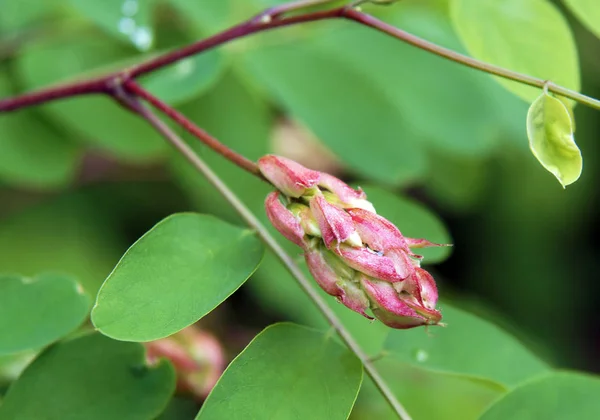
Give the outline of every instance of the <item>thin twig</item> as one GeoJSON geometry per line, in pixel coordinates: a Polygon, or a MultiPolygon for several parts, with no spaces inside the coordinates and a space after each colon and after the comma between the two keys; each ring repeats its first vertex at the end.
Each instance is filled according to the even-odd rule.
{"type": "Polygon", "coordinates": [[[275,254],[298,283],[303,290],[311,299],[332,327],[351,351],[362,361],[365,370],[400,419],[411,420],[410,416],[395,396],[384,380],[377,371],[367,355],[320,295],[293,260],[278,243],[275,239],[254,215],[227,186],[193,150],[192,148],[151,111],[138,102],[136,98],[121,98],[128,102],[131,108],[147,121],[177,149],[219,192],[231,205],[249,226],[256,231],[259,237],[275,254]]]}
{"type": "MultiPolygon", "coordinates": [[[[238,38],[280,27],[323,20],[342,18],[370,27],[392,36],[416,47],[472,68],[510,80],[542,89],[546,83],[549,91],[593,108],[600,110],[600,101],[554,83],[550,81],[519,73],[475,59],[427,41],[348,6],[296,15],[280,19],[281,12],[270,9],[234,27],[183,48],[170,52],[116,73],[97,78],[47,88],[0,101],[0,112],[5,112],[58,99],[85,94],[106,92],[111,83],[122,82],[159,69],[187,57],[200,53],[238,38]],[[265,19],[264,16],[278,17],[275,19],[265,19]]],[[[282,7],[282,11],[295,10],[308,5],[321,4],[316,0],[301,0],[282,7]]]]}
{"type": "Polygon", "coordinates": [[[361,12],[352,8],[346,8],[342,14],[344,18],[372,28],[385,33],[413,46],[458,63],[484,72],[517,82],[542,89],[547,85],[549,91],[564,97],[569,98],[592,108],[600,110],[600,101],[575,91],[553,83],[550,81],[509,70],[492,64],[481,61],[425,40],[405,31],[388,24],[367,14],[361,12]]]}
{"type": "Polygon", "coordinates": [[[182,114],[159,99],[143,88],[132,79],[124,83],[124,88],[136,96],[142,98],[171,119],[203,143],[239,167],[260,178],[265,180],[260,171],[256,163],[239,154],[228,147],[199,127],[182,114]]]}

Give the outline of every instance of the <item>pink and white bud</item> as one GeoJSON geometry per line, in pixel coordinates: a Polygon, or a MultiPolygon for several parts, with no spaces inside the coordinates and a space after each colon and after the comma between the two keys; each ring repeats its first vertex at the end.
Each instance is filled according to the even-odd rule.
{"type": "Polygon", "coordinates": [[[284,194],[288,196],[297,198],[305,194],[307,190],[317,185],[321,176],[320,172],[311,170],[289,159],[283,157],[272,155],[268,155],[261,157],[258,161],[258,166],[263,176],[267,179],[278,189],[284,194]]]}
{"type": "Polygon", "coordinates": [[[393,283],[402,281],[408,277],[411,273],[411,266],[406,264],[399,264],[400,258],[394,254],[394,259],[364,247],[358,248],[346,245],[341,246],[331,250],[342,259],[348,266],[369,276],[393,283]]]}
{"type": "Polygon", "coordinates": [[[305,247],[304,231],[299,221],[290,210],[287,209],[281,202],[279,198],[280,193],[276,191],[269,193],[265,201],[265,207],[267,216],[275,228],[286,238],[297,245],[303,248],[305,247]]]}
{"type": "Polygon", "coordinates": [[[433,325],[438,324],[441,319],[441,315],[438,311],[429,309],[408,302],[403,298],[407,293],[398,292],[392,284],[363,276],[361,279],[361,284],[372,304],[371,309],[374,315],[383,323],[393,328],[400,329],[405,329],[423,325],[433,325]]]}
{"type": "Polygon", "coordinates": [[[374,206],[368,201],[365,193],[361,190],[355,190],[339,179],[331,175],[322,172],[318,185],[330,191],[336,195],[343,208],[361,208],[374,213],[376,212],[374,206]]]}
{"type": "Polygon", "coordinates": [[[177,386],[178,390],[191,393],[201,399],[206,398],[225,369],[225,359],[223,350],[217,339],[212,335],[195,327],[191,326],[167,338],[145,343],[148,362],[153,363],[163,357],[169,359],[175,368],[177,375],[177,386]]]}
{"type": "Polygon", "coordinates": [[[356,273],[328,250],[321,246],[317,245],[314,249],[307,250],[305,254],[305,259],[309,270],[311,274],[323,290],[330,295],[335,296],[343,305],[369,319],[373,319],[364,312],[369,308],[369,300],[358,284],[354,283],[353,279],[356,273]]]}
{"type": "Polygon", "coordinates": [[[406,240],[397,227],[386,219],[367,210],[356,208],[346,210],[352,219],[354,225],[362,240],[368,244],[371,249],[384,252],[391,249],[401,249],[407,251],[409,250],[406,240]]]}
{"type": "Polygon", "coordinates": [[[354,227],[352,219],[346,211],[331,204],[322,196],[315,196],[310,201],[310,208],[316,220],[319,225],[323,240],[328,248],[336,247],[345,242],[352,246],[358,247],[362,247],[362,242],[354,227]]]}

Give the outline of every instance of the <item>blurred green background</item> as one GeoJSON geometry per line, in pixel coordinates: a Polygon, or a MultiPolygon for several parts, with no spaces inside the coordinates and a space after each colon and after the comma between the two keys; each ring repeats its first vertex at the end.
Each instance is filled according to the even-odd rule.
{"type": "MultiPolygon", "coordinates": [[[[329,171],[359,186],[377,185],[370,197],[384,215],[396,212],[396,221],[406,235],[446,237],[443,221],[454,245],[452,257],[432,267],[444,299],[489,317],[516,335],[555,366],[600,372],[597,314],[599,251],[596,239],[598,198],[593,182],[598,172],[598,114],[581,106],[576,107],[577,139],[585,160],[582,179],[565,190],[529,153],[524,123],[528,105],[488,77],[349,22],[327,21],[260,34],[183,61],[142,79],[142,84],[235,150],[252,159],[270,152],[284,154],[314,168],[329,171]],[[421,202],[416,213],[410,209],[421,202]]],[[[0,115],[0,272],[30,275],[49,270],[76,275],[92,296],[128,246],[163,217],[173,212],[191,210],[214,213],[233,222],[241,223],[214,190],[146,124],[104,97],[81,97],[0,115]]],[[[127,65],[233,25],[278,1],[256,0],[128,0],[92,1],[0,0],[0,97],[127,65]]],[[[319,324],[318,315],[269,255],[252,280],[202,323],[215,330],[234,355],[261,328],[277,319],[319,324]]],[[[479,412],[499,391],[463,379],[431,374],[400,364],[385,369],[413,379],[414,386],[397,388],[401,399],[449,389],[439,406],[416,408],[439,419],[448,406],[467,414],[479,412]]],[[[367,8],[383,20],[442,45],[465,52],[451,26],[444,1],[407,0],[391,7],[367,8]]],[[[269,188],[186,136],[196,149],[256,213],[262,215],[262,202],[269,188]]],[[[565,12],[578,43],[584,93],[600,98],[600,42],[565,12]]],[[[354,416],[382,406],[366,384],[354,416]]],[[[383,338],[373,329],[360,339],[367,345],[383,338]]]]}

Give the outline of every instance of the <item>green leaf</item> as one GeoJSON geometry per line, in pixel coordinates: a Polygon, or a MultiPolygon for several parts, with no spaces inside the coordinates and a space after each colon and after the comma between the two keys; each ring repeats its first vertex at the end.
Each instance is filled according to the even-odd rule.
{"type": "Polygon", "coordinates": [[[578,19],[582,22],[584,26],[598,37],[600,38],[600,9],[596,0],[562,0],[565,4],[578,19]]]}
{"type": "Polygon", "coordinates": [[[104,334],[120,340],[135,341],[150,341],[168,336],[197,321],[212,310],[242,285],[258,266],[263,255],[263,246],[252,231],[232,226],[212,216],[188,213],[183,213],[170,216],[159,223],[141,238],[128,250],[100,289],[92,314],[93,324],[104,334]]]}
{"type": "MultiPolygon", "coordinates": [[[[136,161],[147,161],[159,157],[167,147],[164,140],[144,121],[132,113],[126,111],[113,100],[104,95],[95,95],[69,98],[40,107],[52,115],[91,145],[112,153],[123,160],[136,161]]],[[[23,49],[19,56],[18,64],[28,89],[32,89],[74,77],[84,77],[83,73],[105,66],[131,58],[134,52],[109,39],[96,34],[72,32],[63,36],[48,37],[23,49]]]]}
{"type": "Polygon", "coordinates": [[[494,403],[480,418],[484,420],[503,420],[507,419],[522,420],[532,420],[537,419],[552,420],[575,419],[592,419],[600,417],[600,404],[598,400],[600,393],[600,377],[568,372],[557,372],[527,382],[517,387],[494,403]]]}
{"type": "MultiPolygon", "coordinates": [[[[494,401],[506,391],[485,381],[474,381],[468,378],[420,369],[401,362],[391,357],[384,357],[374,362],[376,368],[397,398],[405,407],[413,419],[458,420],[475,420],[494,401]]],[[[390,408],[389,404],[368,377],[363,383],[355,408],[352,413],[352,420],[397,420],[397,416],[390,408]]]]}
{"type": "MultiPolygon", "coordinates": [[[[35,110],[21,110],[17,112],[0,115],[0,179],[12,185],[37,189],[54,188],[66,185],[74,178],[80,159],[80,149],[64,133],[60,133],[56,128],[48,124],[35,110]]],[[[10,96],[14,93],[8,75],[0,69],[0,97],[10,96]]]]}
{"type": "Polygon", "coordinates": [[[416,329],[404,331],[394,330],[390,332],[385,348],[401,360],[414,366],[436,371],[439,371],[495,381],[508,387],[512,387],[530,377],[548,371],[549,367],[521,344],[517,340],[494,325],[477,317],[446,304],[440,304],[444,321],[448,327],[431,329],[429,334],[422,329],[416,329]]]}
{"type": "Polygon", "coordinates": [[[527,115],[527,130],[530,148],[532,152],[545,169],[552,173],[564,187],[575,182],[581,175],[583,165],[581,153],[574,140],[574,128],[571,115],[568,109],[562,101],[546,93],[542,93],[532,104],[527,115]]]}
{"type": "Polygon", "coordinates": [[[17,381],[10,388],[0,408],[0,420],[41,419],[53,420],[98,419],[119,419],[144,420],[155,418],[165,407],[175,388],[175,373],[169,362],[162,361],[154,366],[147,366],[144,359],[144,347],[140,344],[115,341],[96,333],[59,343],[46,350],[28,367],[17,381]]]}
{"type": "Polygon", "coordinates": [[[309,419],[320,420],[347,419],[354,403],[362,380],[362,367],[360,361],[346,348],[333,339],[330,333],[325,333],[296,325],[283,323],[270,326],[260,333],[229,366],[203,405],[197,420],[236,418],[260,419],[264,418],[279,419],[309,419]]]}
{"type": "MultiPolygon", "coordinates": [[[[366,27],[348,25],[341,21],[332,31],[318,40],[319,45],[323,45],[330,55],[345,61],[349,67],[360,71],[365,79],[383,91],[414,132],[422,133],[425,141],[433,147],[459,155],[478,156],[489,153],[496,144],[500,133],[499,110],[489,98],[489,86],[494,84],[486,75],[413,47],[385,34],[366,27]]],[[[421,37],[457,50],[462,48],[446,15],[429,4],[403,1],[386,11],[384,18],[386,22],[421,37]]]]}
{"type": "Polygon", "coordinates": [[[47,274],[32,278],[17,276],[0,275],[0,355],[15,353],[26,350],[43,347],[66,335],[81,325],[87,316],[90,305],[90,299],[83,291],[78,283],[70,278],[57,275],[47,274]]]}
{"type": "MultiPolygon", "coordinates": [[[[452,17],[455,29],[471,55],[478,59],[518,72],[550,81],[574,90],[580,90],[579,66],[576,46],[571,32],[565,20],[556,7],[546,0],[454,0],[450,3],[452,17]]],[[[508,89],[528,102],[533,101],[540,92],[535,88],[504,79],[496,79],[508,89]]]]}
{"type": "Polygon", "coordinates": [[[204,92],[217,81],[225,68],[225,60],[220,52],[216,50],[212,50],[196,56],[184,59],[168,67],[159,70],[150,74],[142,80],[142,85],[153,94],[169,104],[176,104],[184,102],[204,92]]]}
{"type": "Polygon", "coordinates": [[[275,98],[282,107],[308,127],[325,144],[357,173],[388,184],[397,184],[420,177],[426,169],[426,158],[420,136],[411,131],[406,118],[387,96],[384,90],[374,84],[361,72],[349,66],[326,50],[307,44],[283,44],[279,43],[244,53],[243,57],[250,70],[275,98]]]}
{"type": "Polygon", "coordinates": [[[154,30],[152,27],[152,12],[156,3],[156,0],[105,0],[101,2],[94,0],[68,0],[68,3],[80,13],[98,25],[108,33],[130,43],[138,49],[142,51],[148,50],[152,47],[155,36],[154,30]]]}
{"type": "MultiPolygon", "coordinates": [[[[372,185],[361,186],[367,194],[368,198],[374,205],[378,213],[392,222],[398,227],[404,236],[415,238],[422,238],[440,244],[451,244],[452,240],[446,228],[437,215],[421,204],[401,196],[393,194],[379,187],[372,185]]],[[[441,262],[447,258],[451,252],[452,247],[435,247],[416,250],[416,253],[425,257],[423,263],[425,264],[441,262]]]]}

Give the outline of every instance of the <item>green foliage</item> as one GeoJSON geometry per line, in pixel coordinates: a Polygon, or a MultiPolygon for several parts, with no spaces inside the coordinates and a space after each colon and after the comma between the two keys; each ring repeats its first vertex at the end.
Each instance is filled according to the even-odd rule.
{"type": "Polygon", "coordinates": [[[292,324],[277,324],[267,328],[254,339],[242,353],[232,362],[215,387],[196,418],[200,420],[231,418],[262,418],[285,419],[300,418],[323,419],[347,419],[355,400],[362,380],[362,367],[360,361],[347,349],[334,340],[330,333],[325,333],[292,324]]]}
{"type": "Polygon", "coordinates": [[[591,419],[600,417],[600,407],[597,398],[600,393],[600,379],[586,375],[567,372],[559,372],[540,377],[519,386],[493,404],[482,416],[481,420],[499,420],[509,418],[517,420],[530,420],[537,419],[560,420],[569,418],[578,419],[591,419]]]}
{"type": "Polygon", "coordinates": [[[223,72],[225,68],[225,60],[222,55],[218,51],[214,50],[204,54],[184,59],[168,67],[152,73],[146,77],[142,79],[142,85],[154,95],[171,104],[176,104],[185,102],[197,96],[207,90],[216,82],[223,72]]]}
{"type": "Polygon", "coordinates": [[[210,216],[189,213],[173,215],[158,224],[141,238],[128,250],[100,289],[96,303],[92,311],[92,322],[104,334],[117,339],[131,341],[151,341],[168,336],[199,320],[239,288],[258,266],[263,255],[263,245],[251,231],[232,226],[210,216]]]}
{"type": "Polygon", "coordinates": [[[344,61],[327,51],[309,44],[295,45],[293,49],[288,45],[272,45],[244,54],[245,61],[252,72],[284,108],[310,128],[331,150],[339,156],[357,173],[385,183],[397,184],[420,176],[426,169],[425,154],[418,136],[412,136],[408,130],[406,118],[399,114],[383,90],[376,86],[360,72],[346,65],[344,61]],[[388,149],[402,149],[402,154],[389,154],[388,149]],[[372,147],[371,139],[377,139],[378,147],[372,147]],[[296,89],[295,85],[300,85],[303,89],[296,89]],[[302,65],[309,62],[310,66],[302,65]]]}
{"type": "Polygon", "coordinates": [[[156,417],[165,407],[175,387],[175,377],[173,369],[169,362],[163,361],[154,366],[148,366],[144,360],[144,350],[141,344],[115,341],[96,333],[56,344],[45,351],[30,365],[16,382],[12,385],[0,406],[0,420],[40,419],[42,418],[50,420],[123,418],[144,420],[156,417]]]}
{"type": "Polygon", "coordinates": [[[400,360],[418,367],[494,381],[507,387],[513,387],[524,380],[533,376],[547,371],[549,367],[524,347],[515,339],[494,325],[475,316],[446,304],[441,304],[443,320],[448,326],[444,328],[431,328],[429,335],[421,329],[404,331],[398,330],[391,331],[384,347],[400,360]]]}
{"type": "MultiPolygon", "coordinates": [[[[127,112],[108,96],[96,96],[76,97],[42,106],[43,109],[75,132],[77,136],[93,147],[112,154],[127,161],[147,161],[159,157],[165,149],[164,141],[156,134],[148,124],[129,112],[127,112]]],[[[115,62],[120,62],[119,68],[126,65],[125,60],[131,61],[132,50],[125,47],[104,36],[82,30],[67,35],[63,34],[45,38],[25,48],[18,62],[19,67],[27,88],[32,89],[76,77],[80,78],[84,72],[88,76],[99,73],[98,67],[104,72],[108,71],[107,66],[115,67],[115,62]]]]}
{"type": "Polygon", "coordinates": [[[574,140],[574,123],[567,107],[562,101],[544,92],[531,105],[527,118],[527,129],[530,147],[534,155],[547,170],[553,174],[564,187],[579,179],[583,165],[581,153],[574,140]]]}
{"type": "Polygon", "coordinates": [[[43,347],[62,337],[76,328],[84,321],[88,314],[90,303],[89,297],[85,295],[79,284],[70,278],[57,275],[45,274],[33,278],[6,275],[0,276],[0,355],[15,353],[25,350],[43,347]]]}
{"type": "Polygon", "coordinates": [[[598,37],[600,38],[600,8],[595,0],[563,0],[563,2],[588,29],[598,37]]]}
{"type": "MultiPolygon", "coordinates": [[[[13,115],[0,115],[0,180],[23,187],[41,189],[61,187],[67,184],[74,178],[76,169],[80,160],[81,150],[71,139],[67,138],[54,126],[44,119],[34,110],[26,110],[13,115]]],[[[8,96],[14,93],[9,73],[0,68],[0,96],[8,96]]]]}
{"type": "MultiPolygon", "coordinates": [[[[548,80],[571,89],[579,90],[580,86],[579,68],[577,51],[573,37],[567,23],[556,7],[546,0],[451,0],[451,14],[455,29],[470,53],[476,58],[518,72],[548,80]],[[522,41],[525,36],[528,42],[522,41]]],[[[504,79],[498,79],[505,87],[529,102],[534,100],[540,93],[534,88],[504,79]]]]}

